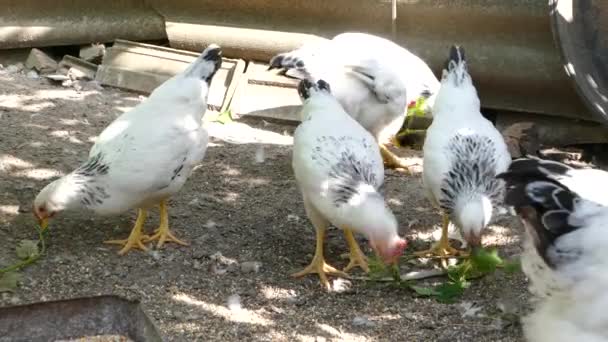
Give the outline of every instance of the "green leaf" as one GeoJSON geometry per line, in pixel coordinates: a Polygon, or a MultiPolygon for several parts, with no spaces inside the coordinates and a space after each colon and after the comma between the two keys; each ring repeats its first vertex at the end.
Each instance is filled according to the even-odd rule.
{"type": "Polygon", "coordinates": [[[441,293],[434,288],[430,287],[419,286],[413,285],[408,286],[418,294],[422,296],[430,297],[433,296],[439,296],[441,293]]]}
{"type": "Polygon", "coordinates": [[[411,107],[408,107],[406,116],[418,116],[423,117],[425,114],[425,108],[426,98],[425,98],[421,96],[416,101],[415,105],[411,107]]]}
{"type": "Polygon", "coordinates": [[[16,246],[16,254],[20,259],[24,260],[37,257],[39,254],[38,241],[30,240],[23,240],[16,246]]]}
{"type": "Polygon", "coordinates": [[[444,303],[453,303],[457,297],[461,296],[464,292],[464,290],[468,287],[468,283],[451,282],[447,282],[436,287],[435,289],[438,293],[437,298],[438,301],[444,303]]]}
{"type": "Polygon", "coordinates": [[[231,109],[228,109],[218,115],[214,121],[222,124],[226,124],[231,122],[233,121],[231,109]]]}
{"type": "Polygon", "coordinates": [[[520,271],[521,269],[521,264],[519,260],[508,260],[510,261],[506,261],[503,263],[503,267],[506,273],[515,273],[520,271]]]}
{"type": "Polygon", "coordinates": [[[495,271],[497,266],[502,265],[503,261],[498,254],[498,250],[496,249],[487,250],[481,248],[475,249],[471,255],[470,259],[475,270],[476,270],[482,273],[491,273],[495,271]]]}
{"type": "Polygon", "coordinates": [[[3,292],[14,292],[17,287],[21,279],[21,274],[20,274],[16,272],[6,272],[8,273],[1,274],[0,277],[0,293],[3,292]]]}

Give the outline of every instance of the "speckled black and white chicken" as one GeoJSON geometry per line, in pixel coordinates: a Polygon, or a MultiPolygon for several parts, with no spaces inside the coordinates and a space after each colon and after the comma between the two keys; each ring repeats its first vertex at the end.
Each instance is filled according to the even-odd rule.
{"type": "Polygon", "coordinates": [[[364,234],[368,238],[373,249],[387,263],[394,263],[402,253],[407,242],[398,235],[397,222],[392,212],[385,202],[380,189],[384,180],[384,170],[379,148],[372,135],[347,114],[336,99],[332,96],[329,85],[323,79],[314,83],[308,80],[302,80],[299,85],[298,90],[303,102],[301,123],[295,131],[292,164],[296,180],[303,197],[304,204],[307,215],[316,230],[316,250],[311,264],[302,271],[293,275],[297,277],[316,272],[325,288],[330,288],[326,273],[345,276],[344,272],[337,270],[326,263],[323,254],[323,246],[326,228],[331,224],[343,230],[350,249],[350,262],[344,270],[345,272],[356,266],[369,270],[365,256],[360,249],[354,237],[353,232],[364,234]]]}
{"type": "Polygon", "coordinates": [[[178,192],[187,180],[194,166],[202,161],[207,147],[208,135],[202,124],[202,118],[205,112],[209,85],[214,75],[221,65],[221,49],[216,45],[211,45],[182,72],[171,78],[155,89],[146,100],[131,110],[118,117],[100,134],[90,151],[88,160],[71,173],[56,180],[44,187],[35,199],[33,210],[42,227],[46,228],[47,220],[63,210],[89,209],[98,214],[105,215],[119,214],[131,209],[138,208],[138,217],[127,240],[115,240],[106,242],[123,245],[119,254],[124,254],[133,248],[146,249],[144,243],[158,239],[158,248],[168,241],[187,244],[173,236],[168,224],[167,199],[178,192]],[[160,206],[160,225],[153,236],[144,235],[143,228],[148,209],[156,205],[160,206]]]}
{"type": "Polygon", "coordinates": [[[574,169],[558,162],[536,159],[518,159],[513,162],[506,173],[498,176],[507,182],[505,203],[514,207],[521,219],[525,228],[524,252],[522,256],[522,268],[530,280],[530,291],[537,296],[534,312],[524,319],[524,329],[527,340],[537,342],[581,341],[590,342],[608,341],[608,257],[608,172],[591,169],[574,169]]]}
{"type": "Polygon", "coordinates": [[[288,76],[315,81],[322,79],[331,84],[333,94],[347,112],[375,137],[380,146],[383,159],[387,167],[407,170],[407,165],[385,146],[399,130],[405,117],[408,104],[422,97],[428,98],[426,108],[430,108],[439,85],[438,81],[432,71],[424,61],[406,49],[384,38],[362,33],[342,33],[329,40],[324,40],[307,44],[296,50],[278,55],[271,59],[269,69],[284,69],[288,76]]]}
{"type": "Polygon", "coordinates": [[[429,250],[418,252],[420,256],[430,255],[445,258],[463,253],[451,247],[448,238],[448,226],[450,222],[454,223],[470,246],[475,247],[480,246],[482,232],[491,220],[496,205],[502,203],[503,183],[494,177],[505,171],[511,162],[511,158],[503,138],[491,122],[484,118],[480,111],[480,101],[468,71],[463,48],[452,46],[443,73],[440,88],[436,97],[433,109],[433,121],[427,132],[423,149],[423,182],[429,198],[433,204],[441,209],[443,217],[441,240],[429,250]]]}

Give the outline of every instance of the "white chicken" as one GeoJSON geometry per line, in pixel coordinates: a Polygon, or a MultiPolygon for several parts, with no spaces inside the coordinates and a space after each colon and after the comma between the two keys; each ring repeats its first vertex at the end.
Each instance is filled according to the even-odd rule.
{"type": "Polygon", "coordinates": [[[524,158],[513,161],[507,172],[498,176],[507,182],[505,203],[514,207],[521,219],[526,231],[522,261],[522,268],[530,280],[530,289],[538,301],[534,311],[523,320],[526,339],[536,342],[564,342],[569,341],[608,342],[608,314],[606,310],[608,303],[608,260],[606,250],[608,243],[608,197],[606,189],[608,182],[608,172],[590,169],[574,169],[558,162],[524,158]]]}
{"type": "Polygon", "coordinates": [[[168,240],[183,245],[187,244],[176,238],[168,228],[167,199],[179,191],[187,180],[194,166],[202,161],[207,147],[208,135],[202,124],[202,118],[206,110],[207,95],[212,78],[221,65],[221,51],[219,46],[212,44],[205,49],[200,56],[181,73],[174,76],[155,89],[146,100],[131,110],[121,115],[100,134],[90,151],[88,160],[71,173],[56,180],[44,187],[34,201],[33,211],[43,229],[47,227],[47,220],[63,210],[88,209],[100,215],[118,214],[138,207],[138,217],[128,239],[107,241],[109,243],[122,245],[121,256],[133,248],[146,249],[144,243],[157,239],[159,248],[168,240]],[[153,236],[147,236],[142,231],[148,208],[160,205],[160,225],[153,236]]]}
{"type": "Polygon", "coordinates": [[[308,79],[315,82],[321,78],[332,85],[332,93],[346,111],[350,115],[372,134],[380,145],[382,155],[387,167],[407,170],[407,165],[385,146],[398,131],[404,120],[408,104],[422,97],[428,98],[426,109],[432,105],[439,83],[432,71],[424,61],[406,49],[386,39],[363,33],[343,33],[329,40],[311,43],[291,52],[279,54],[271,59],[269,69],[284,69],[287,75],[301,79],[308,79]]]}
{"type": "Polygon", "coordinates": [[[398,235],[396,218],[386,204],[380,191],[384,178],[384,170],[378,145],[370,134],[345,112],[339,103],[331,94],[329,85],[323,79],[314,83],[308,80],[304,80],[299,83],[298,91],[303,101],[302,122],[295,131],[292,164],[296,179],[302,194],[306,213],[316,230],[316,250],[311,264],[302,271],[293,275],[297,277],[316,272],[325,288],[330,288],[326,273],[342,276],[355,266],[360,266],[365,272],[369,270],[366,259],[353,236],[353,231],[367,236],[373,249],[387,263],[394,263],[406,247],[406,241],[398,235]],[[325,232],[330,224],[342,229],[350,249],[350,261],[343,273],[325,263],[323,248],[325,232]]]}
{"type": "Polygon", "coordinates": [[[445,258],[460,254],[464,254],[450,246],[447,233],[450,220],[456,225],[470,246],[475,247],[480,245],[482,231],[491,220],[494,206],[502,202],[504,184],[495,178],[497,174],[505,171],[512,160],[502,136],[490,122],[481,115],[480,102],[468,71],[463,49],[453,45],[443,73],[441,84],[433,108],[433,121],[427,132],[423,149],[423,182],[429,198],[434,205],[441,208],[443,216],[441,240],[429,250],[417,252],[419,256],[431,255],[445,258]]]}

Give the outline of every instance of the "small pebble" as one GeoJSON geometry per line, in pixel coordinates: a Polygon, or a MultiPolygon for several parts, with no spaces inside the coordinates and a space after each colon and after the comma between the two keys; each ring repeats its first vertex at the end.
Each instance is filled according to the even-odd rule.
{"type": "Polygon", "coordinates": [[[238,294],[234,294],[230,296],[229,296],[227,300],[227,308],[233,311],[239,310],[242,308],[241,303],[241,298],[238,294]]]}
{"type": "Polygon", "coordinates": [[[368,319],[367,317],[363,316],[358,316],[354,317],[352,322],[353,326],[360,327],[374,327],[376,324],[368,319]]]}
{"type": "Polygon", "coordinates": [[[352,283],[348,280],[340,278],[333,280],[331,291],[334,292],[338,293],[342,293],[350,291],[352,287],[352,283]]]}
{"type": "Polygon", "coordinates": [[[17,73],[23,70],[24,68],[24,67],[23,63],[16,63],[18,64],[9,65],[5,70],[8,74],[12,74],[17,73]]]}
{"type": "Polygon", "coordinates": [[[161,257],[160,253],[156,250],[149,250],[148,254],[156,261],[159,261],[161,257]]]}
{"type": "Polygon", "coordinates": [[[262,265],[262,263],[261,262],[253,261],[248,261],[246,262],[242,262],[240,266],[241,272],[246,273],[258,273],[262,265]]]}
{"type": "Polygon", "coordinates": [[[26,73],[26,77],[30,79],[37,79],[39,78],[39,74],[34,70],[31,70],[26,73]]]}
{"type": "Polygon", "coordinates": [[[257,148],[255,154],[255,159],[256,163],[263,163],[265,160],[265,153],[264,146],[260,144],[257,148]]]}

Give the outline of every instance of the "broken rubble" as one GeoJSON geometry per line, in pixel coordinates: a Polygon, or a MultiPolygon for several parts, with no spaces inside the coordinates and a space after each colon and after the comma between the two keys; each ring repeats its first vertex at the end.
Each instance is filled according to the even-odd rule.
{"type": "Polygon", "coordinates": [[[59,68],[64,68],[68,70],[67,74],[72,80],[83,79],[87,79],[94,80],[97,70],[97,65],[94,64],[70,55],[65,55],[62,60],[59,64],[59,68]]]}
{"type": "Polygon", "coordinates": [[[258,273],[262,265],[262,263],[261,262],[253,261],[249,261],[241,263],[240,268],[242,273],[258,273]]]}
{"type": "Polygon", "coordinates": [[[79,53],[79,57],[87,62],[91,62],[99,64],[101,61],[106,49],[104,44],[93,44],[81,47],[79,53]]]}
{"type": "Polygon", "coordinates": [[[31,70],[26,73],[26,77],[30,79],[38,79],[39,77],[38,73],[34,70],[31,70]]]}
{"type": "Polygon", "coordinates": [[[29,69],[35,69],[42,73],[47,73],[52,72],[56,70],[58,66],[57,62],[43,51],[36,48],[32,48],[30,53],[26,61],[25,66],[29,69]]]}
{"type": "MultiPolygon", "coordinates": [[[[112,47],[108,48],[95,78],[100,84],[146,93],[150,93],[158,86],[171,77],[182,71],[193,61],[198,57],[199,53],[169,48],[148,44],[144,44],[117,39],[112,47]]],[[[245,61],[223,58],[221,68],[214,77],[210,87],[207,104],[210,109],[221,112],[227,109],[239,79],[242,75],[245,68],[245,61]]]]}
{"type": "Polygon", "coordinates": [[[299,80],[293,79],[278,75],[267,71],[268,65],[259,63],[249,62],[245,75],[239,83],[231,105],[235,117],[239,118],[246,115],[263,118],[276,119],[293,123],[299,123],[299,113],[301,106],[301,101],[296,89],[299,80]]]}
{"type": "Polygon", "coordinates": [[[14,74],[19,72],[23,70],[24,68],[24,67],[23,63],[16,63],[18,64],[9,65],[9,66],[5,68],[6,73],[10,74],[14,74]]]}

